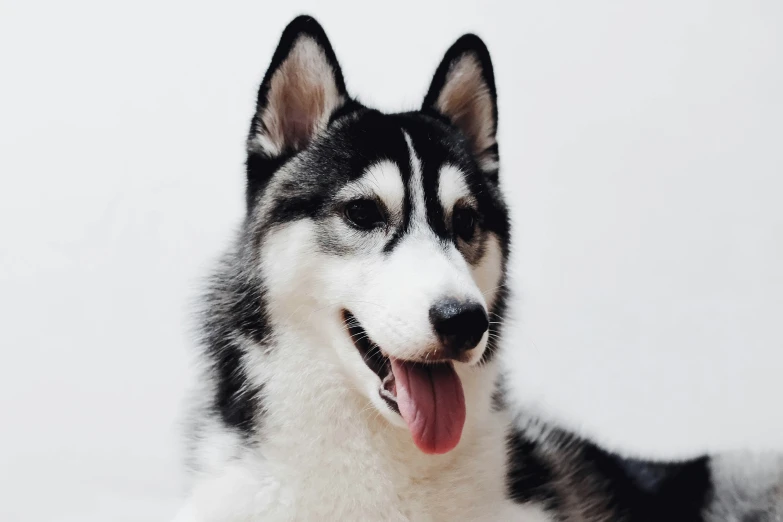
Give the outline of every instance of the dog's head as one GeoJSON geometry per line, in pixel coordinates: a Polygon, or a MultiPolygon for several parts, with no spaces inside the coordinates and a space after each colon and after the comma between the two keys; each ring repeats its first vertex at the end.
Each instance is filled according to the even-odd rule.
{"type": "Polygon", "coordinates": [[[262,83],[248,141],[247,242],[258,267],[270,320],[310,332],[377,409],[393,423],[408,426],[417,445],[425,452],[442,453],[457,445],[465,418],[463,388],[454,366],[479,366],[490,357],[504,298],[503,282],[509,230],[507,213],[499,191],[496,94],[491,61],[484,43],[474,35],[463,36],[449,49],[438,68],[420,111],[390,115],[366,108],[348,95],[337,59],[321,27],[310,17],[298,17],[286,29],[262,83]]]}

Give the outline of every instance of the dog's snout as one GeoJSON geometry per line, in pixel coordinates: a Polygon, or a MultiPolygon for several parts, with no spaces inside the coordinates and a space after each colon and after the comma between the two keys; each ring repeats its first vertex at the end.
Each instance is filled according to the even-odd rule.
{"type": "Polygon", "coordinates": [[[462,302],[450,299],[437,302],[430,308],[429,315],[432,325],[445,349],[453,356],[458,356],[462,353],[475,347],[489,327],[489,319],[484,306],[476,302],[462,302]]]}

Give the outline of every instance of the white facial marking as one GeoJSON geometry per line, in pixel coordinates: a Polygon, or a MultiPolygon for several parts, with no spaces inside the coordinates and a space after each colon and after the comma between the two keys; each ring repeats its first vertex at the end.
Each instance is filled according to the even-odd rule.
{"type": "Polygon", "coordinates": [[[411,193],[413,204],[410,217],[414,227],[421,227],[426,226],[426,208],[421,163],[413,147],[412,141],[409,135],[405,132],[403,132],[409,150],[412,172],[409,184],[409,189],[411,193]]]}
{"type": "Polygon", "coordinates": [[[340,196],[345,198],[356,197],[362,197],[371,198],[376,195],[391,213],[401,212],[405,195],[405,190],[401,173],[397,165],[389,160],[384,160],[369,167],[359,179],[347,185],[341,192],[340,196]]]}
{"type": "Polygon", "coordinates": [[[301,320],[300,314],[307,314],[312,307],[317,305],[324,292],[323,283],[318,276],[318,271],[324,261],[314,248],[315,240],[315,225],[309,220],[301,220],[274,228],[264,240],[260,262],[266,285],[269,290],[269,299],[277,305],[269,309],[273,320],[284,322],[301,320]]]}
{"type": "Polygon", "coordinates": [[[454,165],[446,164],[440,169],[439,176],[439,199],[446,216],[450,216],[455,204],[459,201],[470,198],[470,193],[464,173],[454,165]]]}
{"type": "MultiPolygon", "coordinates": [[[[439,342],[430,322],[429,309],[442,298],[483,303],[484,299],[472,276],[470,269],[465,261],[459,254],[453,255],[450,249],[444,249],[442,244],[429,229],[419,229],[407,234],[389,255],[376,266],[374,272],[359,289],[362,293],[360,303],[380,303],[381,306],[363,306],[355,310],[355,314],[373,340],[388,354],[401,359],[424,360],[436,352],[439,342]]],[[[483,352],[483,344],[476,351],[483,352]]]]}

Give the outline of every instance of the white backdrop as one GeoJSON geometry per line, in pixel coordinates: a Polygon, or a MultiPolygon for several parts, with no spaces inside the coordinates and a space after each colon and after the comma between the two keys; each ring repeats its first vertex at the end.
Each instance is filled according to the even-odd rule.
{"type": "Polygon", "coordinates": [[[516,321],[508,327],[516,399],[625,453],[669,457],[740,447],[783,449],[783,333],[783,213],[778,202],[783,194],[783,5],[780,1],[594,2],[393,2],[370,8],[366,2],[174,2],[37,2],[0,0],[0,419],[0,519],[10,521],[118,521],[165,520],[177,505],[179,461],[175,422],[186,376],[190,306],[202,275],[225,245],[243,210],[243,145],[257,87],[284,25],[298,13],[311,12],[324,24],[343,66],[350,91],[387,111],[417,107],[441,54],[463,31],[477,32],[486,40],[495,60],[499,94],[502,173],[515,216],[516,321]]]}

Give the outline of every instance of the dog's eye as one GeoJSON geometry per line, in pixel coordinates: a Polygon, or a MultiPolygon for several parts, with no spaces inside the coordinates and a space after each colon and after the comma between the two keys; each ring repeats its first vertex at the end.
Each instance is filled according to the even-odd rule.
{"type": "Polygon", "coordinates": [[[349,202],[344,209],[345,216],[349,222],[358,228],[366,230],[370,230],[376,228],[385,224],[385,219],[383,213],[375,201],[368,199],[362,199],[349,202]]]}
{"type": "Polygon", "coordinates": [[[452,220],[452,227],[455,235],[467,242],[471,240],[475,234],[476,222],[477,221],[475,211],[468,208],[456,208],[453,213],[452,220]]]}

